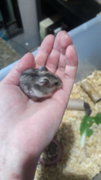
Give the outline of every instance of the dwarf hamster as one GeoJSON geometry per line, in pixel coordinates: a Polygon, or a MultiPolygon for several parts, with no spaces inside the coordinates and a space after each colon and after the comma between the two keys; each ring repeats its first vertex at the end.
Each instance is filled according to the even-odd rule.
{"type": "Polygon", "coordinates": [[[62,87],[62,82],[60,78],[52,73],[48,71],[49,70],[45,67],[41,67],[37,69],[29,69],[25,71],[21,74],[19,83],[20,87],[22,90],[27,96],[36,100],[43,98],[50,97],[54,92],[62,87]]]}

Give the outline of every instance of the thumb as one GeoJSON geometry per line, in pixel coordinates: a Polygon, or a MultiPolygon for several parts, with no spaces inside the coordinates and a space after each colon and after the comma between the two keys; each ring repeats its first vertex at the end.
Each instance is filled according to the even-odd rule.
{"type": "Polygon", "coordinates": [[[19,81],[19,78],[22,72],[27,69],[35,67],[35,63],[34,56],[30,53],[26,53],[28,54],[25,54],[17,64],[8,74],[2,81],[2,83],[5,83],[14,85],[18,85],[19,81]]]}

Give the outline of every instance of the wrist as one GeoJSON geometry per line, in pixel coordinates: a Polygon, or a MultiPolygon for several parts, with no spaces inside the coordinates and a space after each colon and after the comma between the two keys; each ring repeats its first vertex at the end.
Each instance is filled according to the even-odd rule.
{"type": "Polygon", "coordinates": [[[31,156],[26,156],[26,154],[24,154],[24,152],[19,151],[17,148],[6,145],[8,144],[3,144],[3,145],[0,149],[1,158],[0,159],[0,180],[33,180],[34,174],[36,167],[38,158],[35,157],[35,158],[31,156]]]}

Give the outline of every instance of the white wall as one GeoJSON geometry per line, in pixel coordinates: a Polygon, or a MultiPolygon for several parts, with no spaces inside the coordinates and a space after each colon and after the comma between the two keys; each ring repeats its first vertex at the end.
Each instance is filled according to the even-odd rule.
{"type": "MultiPolygon", "coordinates": [[[[25,43],[28,42],[30,46],[32,46],[33,49],[33,47],[37,47],[39,44],[39,39],[38,24],[37,17],[36,2],[35,0],[18,0],[18,4],[20,12],[23,25],[24,31],[24,36],[23,40],[25,43]]],[[[28,47],[30,48],[31,48],[31,47],[28,47]]]]}

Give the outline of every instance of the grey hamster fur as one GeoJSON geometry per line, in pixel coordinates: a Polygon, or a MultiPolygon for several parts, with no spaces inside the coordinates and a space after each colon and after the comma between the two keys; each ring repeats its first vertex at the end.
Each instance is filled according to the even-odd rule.
{"type": "Polygon", "coordinates": [[[45,67],[41,67],[37,69],[29,69],[25,71],[21,74],[19,83],[20,87],[25,94],[31,98],[33,98],[37,100],[43,98],[50,97],[54,92],[62,87],[62,82],[60,78],[52,73],[48,71],[49,70],[45,67]]]}

